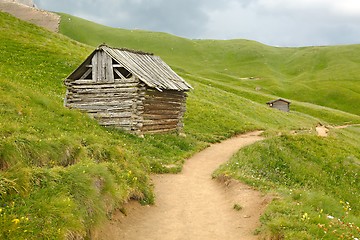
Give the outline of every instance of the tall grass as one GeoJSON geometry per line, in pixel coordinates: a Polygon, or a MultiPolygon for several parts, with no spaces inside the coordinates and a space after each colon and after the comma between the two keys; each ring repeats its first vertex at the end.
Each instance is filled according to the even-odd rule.
{"type": "MultiPolygon", "coordinates": [[[[79,111],[63,108],[65,90],[63,79],[75,69],[93,49],[59,34],[55,34],[16,19],[4,13],[0,14],[0,133],[0,239],[56,239],[89,237],[91,228],[100,223],[125,202],[132,198],[151,204],[154,200],[149,173],[179,172],[185,159],[209,144],[243,132],[264,128],[270,136],[278,132],[287,132],[291,130],[312,131],[318,122],[326,123],[359,122],[359,116],[301,103],[295,106],[303,106],[300,112],[284,113],[267,107],[263,102],[276,96],[267,93],[254,91],[252,83],[241,85],[235,76],[253,76],[258,68],[262,76],[266,73],[283,76],[275,67],[281,66],[282,53],[294,50],[277,50],[254,42],[242,41],[224,42],[227,56],[232,62],[223,60],[222,42],[204,41],[193,41],[163,34],[139,31],[116,30],[106,41],[109,45],[122,46],[155,52],[167,61],[194,86],[195,90],[189,93],[185,123],[186,137],[174,134],[150,135],[140,138],[120,130],[101,127],[95,121],[79,111]],[[275,54],[277,59],[270,68],[263,62],[264,56],[257,52],[259,48],[268,54],[275,54]],[[239,65],[234,63],[240,59],[243,65],[240,75],[239,65]],[[206,53],[205,49],[215,47],[217,51],[206,53]],[[246,49],[248,54],[242,55],[235,51],[246,49]]],[[[97,45],[105,40],[85,27],[96,25],[71,17],[68,25],[62,25],[62,30],[78,35],[80,41],[91,41],[97,45]]],[[[114,30],[97,25],[95,29],[105,36],[114,30]]],[[[63,21],[69,18],[63,16],[63,21]]]]}
{"type": "Polygon", "coordinates": [[[310,135],[286,135],[270,138],[241,150],[228,164],[224,165],[216,172],[215,176],[224,175],[239,179],[258,188],[273,192],[278,196],[270,205],[261,219],[263,224],[262,232],[285,239],[342,239],[352,239],[360,235],[360,213],[360,205],[358,200],[360,193],[360,169],[359,165],[360,153],[360,143],[358,136],[359,127],[347,130],[336,130],[328,139],[310,135]]]}

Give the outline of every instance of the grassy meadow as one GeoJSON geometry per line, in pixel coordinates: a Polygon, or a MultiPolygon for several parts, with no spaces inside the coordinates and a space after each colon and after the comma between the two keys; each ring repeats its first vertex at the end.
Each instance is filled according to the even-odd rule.
{"type": "Polygon", "coordinates": [[[276,239],[353,239],[360,235],[360,207],[359,203],[360,175],[360,154],[359,127],[353,127],[348,129],[332,130],[330,136],[326,138],[304,134],[275,136],[241,150],[226,164],[222,166],[214,173],[214,177],[229,177],[241,180],[248,184],[274,195],[274,200],[268,207],[261,219],[263,226],[257,230],[276,239]]]}
{"type": "Polygon", "coordinates": [[[220,84],[242,87],[253,90],[257,89],[259,94],[271,95],[314,104],[340,110],[359,115],[358,101],[360,97],[360,79],[358,67],[360,62],[360,45],[328,46],[293,48],[283,48],[267,46],[257,42],[248,40],[191,40],[164,33],[160,33],[137,30],[116,29],[104,26],[65,14],[61,14],[62,18],[60,32],[80,42],[93,46],[97,46],[104,42],[115,47],[124,47],[143,50],[160,56],[179,73],[189,74],[211,79],[220,84]]]}
{"type": "Polygon", "coordinates": [[[340,201],[349,202],[352,209],[346,218],[359,225],[359,206],[354,196],[359,196],[358,177],[359,145],[359,128],[331,130],[331,137],[325,139],[314,136],[314,128],[319,123],[326,125],[341,125],[351,123],[360,123],[358,108],[353,104],[359,101],[358,66],[359,46],[346,46],[315,48],[276,48],[245,40],[221,41],[183,39],[163,33],[112,29],[67,15],[62,14],[61,34],[54,34],[0,12],[0,159],[0,239],[71,239],[91,237],[91,229],[109,217],[114,210],[121,209],[124,203],[130,199],[135,199],[145,204],[154,203],[154,197],[149,177],[150,173],[179,172],[186,158],[210,144],[241,133],[261,129],[269,139],[241,151],[227,166],[223,166],[216,174],[224,174],[243,180],[265,191],[277,192],[279,200],[272,203],[263,218],[263,227],[258,231],[275,236],[282,235],[288,239],[308,229],[310,236],[320,236],[313,216],[318,209],[326,220],[318,222],[327,226],[326,214],[339,217],[343,206],[340,201]],[[185,137],[176,134],[148,135],[142,138],[114,129],[101,127],[95,121],[79,111],[64,108],[63,99],[66,91],[63,81],[92,51],[95,46],[104,42],[115,47],[125,47],[153,52],[160,56],[195,88],[189,93],[185,118],[185,137]],[[265,102],[280,96],[292,99],[292,112],[286,113],[266,107],[265,102]],[[313,219],[300,227],[296,226],[283,229],[281,223],[305,214],[313,219]],[[327,180],[324,184],[309,170],[313,167],[319,170],[327,180]],[[324,201],[323,205],[314,205],[313,193],[324,201]],[[302,193],[296,199],[290,194],[290,190],[302,193]],[[334,210],[325,207],[327,201],[332,203],[334,210]],[[302,134],[296,136],[288,135],[291,130],[302,134]],[[299,203],[300,209],[292,209],[293,203],[299,203]],[[309,71],[315,62],[321,65],[309,71]],[[250,174],[258,170],[255,180],[250,174]],[[342,54],[343,61],[333,57],[342,54]],[[276,167],[285,164],[284,171],[276,167]],[[312,57],[318,54],[322,56],[317,60],[312,57]],[[301,168],[293,167],[301,162],[301,168]],[[336,102],[331,96],[336,93],[336,102]],[[263,164],[264,159],[270,166],[263,164]]]}

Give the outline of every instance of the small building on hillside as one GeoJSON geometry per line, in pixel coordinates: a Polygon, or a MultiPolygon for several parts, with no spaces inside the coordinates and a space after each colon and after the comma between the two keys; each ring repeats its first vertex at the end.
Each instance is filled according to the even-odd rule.
{"type": "Polygon", "coordinates": [[[114,127],[138,133],[151,133],[160,132],[181,131],[183,127],[183,117],[186,110],[186,92],[192,88],[186,81],[179,76],[163,61],[158,56],[148,53],[126,49],[111,48],[105,45],[101,45],[90,54],[90,55],[74,72],[69,75],[65,81],[67,91],[64,103],[66,107],[83,110],[96,119],[101,125],[114,127]]]}
{"type": "Polygon", "coordinates": [[[289,112],[290,110],[290,104],[291,102],[287,100],[281,98],[271,101],[267,102],[267,104],[269,107],[277,109],[285,112],[289,112]]]}

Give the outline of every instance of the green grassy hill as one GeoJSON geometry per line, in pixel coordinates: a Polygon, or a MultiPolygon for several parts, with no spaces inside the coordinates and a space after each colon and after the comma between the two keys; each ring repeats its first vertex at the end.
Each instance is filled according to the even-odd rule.
{"type": "MultiPolygon", "coordinates": [[[[276,96],[270,91],[256,91],[251,80],[240,80],[226,72],[237,69],[236,65],[224,67],[221,47],[212,52],[212,47],[221,43],[214,41],[191,41],[164,34],[137,31],[133,32],[123,30],[123,37],[110,37],[116,42],[106,41],[109,45],[133,48],[155,52],[170,64],[195,87],[189,94],[185,119],[185,137],[174,134],[150,135],[140,138],[115,129],[101,127],[86,115],[63,107],[65,88],[63,81],[92,51],[93,47],[79,43],[59,34],[55,34],[16,19],[5,13],[0,13],[0,107],[0,239],[59,239],[89,236],[89,230],[100,223],[116,209],[121,208],[124,202],[131,198],[147,203],[153,203],[153,192],[148,177],[151,172],[178,172],[185,158],[209,144],[243,132],[261,129],[269,136],[294,130],[307,133],[311,138],[317,123],[329,124],[360,123],[360,116],[345,112],[298,101],[294,101],[292,113],[285,113],[269,108],[263,103],[276,96]]],[[[249,41],[226,41],[226,49],[243,48],[252,53],[242,60],[249,67],[241,66],[248,71],[240,77],[254,76],[255,66],[265,74],[284,75],[277,69],[271,69],[253,55],[253,49],[263,48],[276,53],[277,58],[283,59],[282,51],[294,51],[290,49],[279,50],[249,41]]],[[[108,29],[70,17],[63,17],[63,21],[70,18],[73,23],[79,22],[98,27],[96,32],[104,36],[108,29]]],[[[89,32],[77,31],[80,37],[90,40],[89,32]]],[[[106,40],[92,36],[95,45],[106,40]]],[[[354,136],[352,144],[357,145],[358,140],[354,136]]],[[[235,60],[239,56],[229,53],[235,60]]],[[[332,147],[336,149],[335,141],[332,147]]],[[[282,67],[280,59],[278,65],[282,67]]]]}
{"type": "Polygon", "coordinates": [[[164,33],[160,33],[137,30],[116,29],[104,26],[65,14],[61,14],[62,18],[60,32],[80,42],[95,46],[105,42],[112,46],[133,48],[155,53],[160,56],[180,73],[209,78],[228,86],[242,86],[251,89],[260,89],[259,93],[274,95],[333,108],[360,115],[358,105],[360,98],[360,78],[359,74],[360,54],[360,45],[317,47],[291,48],[280,48],[267,46],[253,41],[245,40],[230,40],[226,41],[210,40],[189,40],[164,33]]]}

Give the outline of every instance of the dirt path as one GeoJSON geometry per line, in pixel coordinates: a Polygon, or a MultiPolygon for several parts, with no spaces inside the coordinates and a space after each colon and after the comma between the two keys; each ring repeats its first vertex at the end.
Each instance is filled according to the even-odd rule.
{"type": "Polygon", "coordinates": [[[327,137],[330,130],[331,129],[342,129],[350,127],[360,126],[360,124],[348,124],[350,125],[335,126],[331,127],[333,126],[328,127],[320,125],[321,126],[317,126],[315,130],[316,130],[318,136],[325,137],[327,137]]]}
{"type": "Polygon", "coordinates": [[[227,186],[211,178],[211,173],[242,147],[263,139],[258,135],[262,132],[253,132],[230,139],[218,144],[213,145],[189,159],[184,166],[182,173],[174,175],[170,174],[153,176],[153,181],[155,185],[156,202],[155,206],[141,206],[135,202],[129,203],[126,207],[127,217],[121,213],[116,213],[112,220],[106,224],[92,236],[96,239],[130,239],[166,240],[185,239],[194,240],[239,239],[243,240],[258,239],[253,233],[259,223],[259,218],[269,199],[258,192],[243,184],[234,182],[227,186]],[[243,208],[239,211],[233,210],[234,204],[238,204],[243,208]]]}

